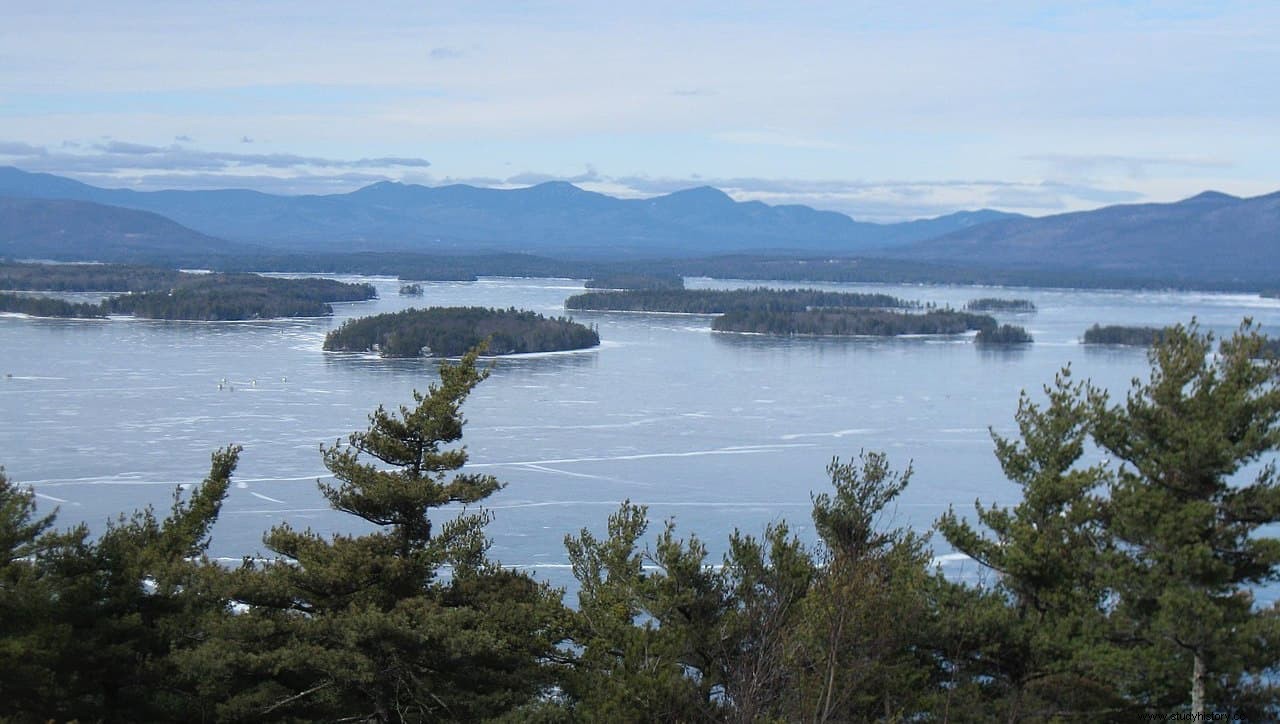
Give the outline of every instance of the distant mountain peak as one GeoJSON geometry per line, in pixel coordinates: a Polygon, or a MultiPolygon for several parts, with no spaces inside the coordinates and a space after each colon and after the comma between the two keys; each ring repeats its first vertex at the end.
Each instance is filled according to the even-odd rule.
{"type": "Polygon", "coordinates": [[[1203,203],[1210,202],[1214,203],[1233,202],[1237,202],[1242,200],[1241,198],[1221,192],[1213,190],[1207,190],[1196,195],[1179,202],[1184,204],[1189,203],[1203,203]]]}
{"type": "Polygon", "coordinates": [[[699,206],[725,206],[732,205],[737,203],[727,194],[721,190],[710,186],[705,185],[681,190],[653,198],[653,202],[664,205],[699,206]]]}
{"type": "Polygon", "coordinates": [[[540,195],[553,196],[562,196],[581,193],[590,193],[568,181],[558,180],[552,180],[526,187],[522,190],[540,195]]]}

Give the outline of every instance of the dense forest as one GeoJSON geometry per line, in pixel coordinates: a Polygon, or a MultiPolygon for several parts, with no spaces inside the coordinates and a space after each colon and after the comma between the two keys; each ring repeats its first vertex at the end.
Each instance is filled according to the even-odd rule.
{"type": "Polygon", "coordinates": [[[1088,344],[1101,344],[1135,346],[1150,346],[1156,343],[1163,337],[1165,330],[1153,327],[1109,325],[1105,327],[1095,324],[1083,334],[1083,343],[1088,344]]]}
{"type": "Polygon", "coordinates": [[[0,290],[51,291],[67,292],[80,291],[103,292],[141,292],[172,288],[198,275],[154,267],[118,264],[65,264],[9,263],[0,262],[0,290]]]}
{"type": "Polygon", "coordinates": [[[176,320],[234,320],[291,317],[324,316],[333,313],[328,302],[359,301],[375,298],[376,290],[370,284],[353,284],[318,278],[281,279],[254,274],[188,273],[125,265],[78,265],[0,264],[0,280],[16,288],[52,291],[125,291],[129,292],[109,298],[98,305],[76,304],[50,299],[38,302],[12,295],[0,302],[5,311],[18,311],[39,316],[81,317],[101,317],[110,314],[130,314],[144,318],[176,320]]]}
{"type": "Polygon", "coordinates": [[[248,274],[204,274],[171,290],[145,292],[114,297],[105,301],[103,305],[113,313],[128,314],[154,319],[189,320],[230,320],[325,316],[333,313],[329,302],[366,300],[377,296],[374,288],[367,284],[351,284],[328,279],[310,278],[284,279],[248,274]]]}
{"type": "Polygon", "coordinates": [[[1012,299],[989,297],[984,297],[971,300],[965,304],[964,310],[974,312],[1036,312],[1036,306],[1030,300],[1022,299],[1012,299]]]}
{"type": "Polygon", "coordinates": [[[1246,324],[1221,344],[1195,327],[1172,327],[1152,351],[1149,381],[1137,380],[1120,402],[1063,370],[1041,395],[1022,395],[1013,437],[995,436],[995,456],[1021,497],[1010,507],[979,503],[971,515],[948,511],[929,532],[893,526],[893,507],[914,476],[878,452],[832,462],[812,499],[810,543],[785,521],[731,535],[723,560],[710,560],[706,542],[668,522],[650,537],[646,508],[626,502],[607,521],[565,536],[568,559],[580,587],[573,607],[560,592],[489,559],[483,501],[504,485],[490,475],[464,473],[462,402],[488,372],[477,367],[479,349],[439,369],[440,381],[397,410],[375,409],[368,428],[320,452],[332,479],[317,484],[332,508],[374,525],[373,532],[328,537],[282,523],[265,534],[267,557],[224,568],[203,555],[242,451],[234,446],[215,452],[208,477],[162,516],[149,510],[121,518],[96,539],[82,526],[57,531],[52,515],[37,515],[34,492],[0,476],[0,719],[19,721],[707,721],[1006,721],[1276,720],[1280,715],[1280,605],[1259,605],[1256,587],[1280,580],[1280,485],[1272,468],[1255,464],[1280,452],[1280,360],[1260,360],[1267,339],[1246,324]],[[987,572],[972,583],[943,576],[933,561],[933,533],[987,572]]]}
{"type": "Polygon", "coordinates": [[[514,309],[499,310],[480,307],[433,307],[425,309],[413,309],[350,320],[326,336],[323,348],[328,351],[377,352],[383,357],[458,356],[486,340],[488,350],[494,355],[581,349],[599,345],[599,336],[595,330],[565,318],[547,318],[534,312],[514,309]]]}
{"type": "Polygon", "coordinates": [[[6,293],[0,293],[0,312],[9,312],[26,314],[39,317],[82,318],[104,318],[107,313],[101,304],[77,303],[49,297],[6,293]]]}
{"type": "Polygon", "coordinates": [[[770,313],[805,310],[812,308],[905,308],[919,306],[916,302],[907,301],[886,294],[830,292],[810,289],[776,289],[758,287],[751,289],[725,290],[699,289],[590,292],[569,297],[565,302],[565,309],[612,311],[632,311],[719,314],[735,311],[754,311],[770,313]]]}
{"type": "Polygon", "coordinates": [[[612,274],[601,275],[586,281],[584,286],[589,289],[644,290],[678,290],[684,288],[684,278],[676,273],[637,273],[617,272],[612,274]]]}
{"type": "Polygon", "coordinates": [[[766,309],[752,309],[731,311],[713,320],[712,328],[717,331],[786,335],[893,336],[915,334],[958,334],[975,330],[996,329],[997,323],[992,317],[948,310],[933,310],[923,313],[900,312],[876,309],[848,309],[825,308],[797,311],[773,311],[766,309]]]}

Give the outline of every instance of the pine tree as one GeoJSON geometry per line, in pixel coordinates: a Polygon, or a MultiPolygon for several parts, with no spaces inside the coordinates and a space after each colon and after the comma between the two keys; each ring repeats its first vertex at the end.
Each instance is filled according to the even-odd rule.
{"type": "Polygon", "coordinates": [[[1103,522],[1103,489],[1109,477],[1102,465],[1083,466],[1080,461],[1090,438],[1085,384],[1073,384],[1067,367],[1044,390],[1048,404],[1037,404],[1024,392],[1015,416],[1020,436],[1008,439],[994,434],[995,453],[1007,478],[1020,488],[1022,501],[1012,508],[977,506],[976,519],[990,534],[982,534],[952,510],[938,521],[939,530],[951,545],[997,575],[992,590],[1004,603],[999,609],[986,609],[993,631],[976,674],[992,683],[988,688],[1004,687],[1004,718],[1009,721],[1053,715],[1100,716],[1122,705],[1107,676],[1097,668],[1096,654],[1105,641],[1105,610],[1108,596],[1102,559],[1110,544],[1103,522]]]}
{"type": "Polygon", "coordinates": [[[1135,380],[1124,404],[1112,406],[1101,392],[1094,394],[1096,440],[1120,465],[1110,492],[1109,528],[1119,543],[1111,583],[1118,597],[1115,617],[1132,643],[1138,670],[1155,661],[1182,674],[1137,681],[1141,695],[1152,708],[1163,709],[1189,704],[1193,717],[1234,708],[1234,713],[1268,718],[1276,714],[1276,698],[1264,673],[1275,667],[1275,645],[1279,640],[1275,616],[1255,611],[1252,587],[1280,580],[1280,540],[1265,531],[1280,520],[1280,485],[1272,457],[1280,448],[1280,361],[1267,352],[1267,340],[1249,320],[1214,350],[1214,337],[1194,325],[1172,327],[1150,351],[1151,375],[1147,382],[1135,380]]]}
{"type": "Polygon", "coordinates": [[[280,558],[267,563],[248,561],[237,575],[237,598],[249,606],[217,643],[220,655],[207,655],[198,663],[208,675],[235,692],[220,707],[220,716],[231,719],[357,718],[382,722],[488,719],[536,703],[549,684],[561,610],[558,593],[522,574],[505,569],[487,558],[486,514],[465,512],[436,526],[432,516],[444,505],[477,503],[502,487],[492,476],[456,472],[467,463],[465,448],[447,447],[462,438],[461,404],[488,372],[477,368],[478,349],[439,369],[440,382],[393,415],[380,406],[370,417],[370,429],[350,435],[346,443],[323,448],[323,461],[338,482],[319,487],[335,509],[355,515],[379,527],[366,535],[322,535],[281,525],[268,533],[264,543],[280,558]]]}
{"type": "Polygon", "coordinates": [[[184,499],[177,491],[170,515],[162,521],[149,509],[118,519],[95,541],[83,524],[66,531],[50,531],[52,516],[34,520],[30,493],[17,490],[0,476],[0,549],[6,557],[0,587],[0,668],[0,715],[20,714],[22,719],[149,721],[201,720],[203,715],[191,691],[183,689],[180,663],[185,651],[198,646],[207,637],[209,620],[224,615],[226,601],[209,584],[217,566],[204,557],[210,529],[216,519],[238,459],[239,447],[214,452],[209,477],[184,499]]]}

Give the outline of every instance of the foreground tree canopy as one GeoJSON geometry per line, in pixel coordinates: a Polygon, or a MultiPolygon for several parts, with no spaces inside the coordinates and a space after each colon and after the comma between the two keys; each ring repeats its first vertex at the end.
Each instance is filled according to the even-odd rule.
{"type": "Polygon", "coordinates": [[[1023,395],[1016,414],[1018,435],[995,438],[996,457],[1023,497],[1011,508],[980,505],[971,517],[952,510],[936,523],[942,538],[983,566],[977,583],[947,578],[935,567],[926,532],[886,525],[913,474],[877,452],[829,464],[830,488],[813,495],[812,542],[802,541],[785,522],[732,536],[722,558],[711,560],[706,543],[669,522],[650,540],[645,507],[625,502],[602,529],[585,528],[565,541],[579,589],[574,608],[556,591],[489,558],[482,502],[503,485],[492,477],[464,472],[462,401],[488,373],[477,367],[478,349],[440,368],[440,381],[397,410],[376,409],[367,429],[321,450],[335,481],[319,488],[332,507],[373,525],[370,534],[325,536],[281,524],[264,537],[271,554],[228,570],[203,555],[241,451],[235,446],[216,452],[205,483],[176,501],[163,521],[149,510],[115,522],[95,540],[82,525],[63,532],[35,511],[33,493],[0,476],[0,720],[109,721],[1126,721],[1170,716],[1275,720],[1280,713],[1280,608],[1259,605],[1254,594],[1280,577],[1280,491],[1273,460],[1280,443],[1280,362],[1262,353],[1268,341],[1248,324],[1220,344],[1193,325],[1170,328],[1150,353],[1151,373],[1118,402],[1065,371],[1039,396],[1023,395]]]}

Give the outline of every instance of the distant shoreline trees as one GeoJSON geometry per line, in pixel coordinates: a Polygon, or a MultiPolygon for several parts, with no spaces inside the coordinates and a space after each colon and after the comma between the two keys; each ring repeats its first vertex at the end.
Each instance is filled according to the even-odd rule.
{"type": "Polygon", "coordinates": [[[1037,308],[1032,301],[1024,299],[1012,299],[989,297],[972,299],[964,305],[964,310],[972,312],[1035,312],[1037,308]]]}
{"type": "Polygon", "coordinates": [[[279,278],[250,274],[196,274],[121,265],[66,265],[0,264],[0,285],[9,284],[18,289],[53,291],[127,291],[95,305],[78,304],[52,299],[6,294],[0,294],[0,311],[22,312],[38,316],[99,318],[111,314],[128,314],[151,319],[219,321],[289,317],[315,317],[333,314],[329,302],[362,301],[376,297],[376,289],[370,284],[354,284],[319,278],[279,278]]]}
{"type": "Polygon", "coordinates": [[[826,308],[801,311],[778,311],[760,310],[732,311],[713,320],[712,327],[715,331],[789,335],[879,336],[920,335],[948,335],[995,328],[997,324],[992,317],[948,310],[933,310],[923,313],[899,312],[875,309],[851,309],[826,308]]]}
{"type": "Polygon", "coordinates": [[[812,308],[915,308],[920,304],[884,294],[831,292],[811,289],[775,289],[759,287],[751,289],[729,290],[694,289],[648,289],[602,292],[590,292],[569,297],[565,302],[565,308],[573,310],[618,311],[636,311],[705,314],[721,314],[734,311],[761,310],[770,312],[801,311],[812,308]]]}
{"type": "Polygon", "coordinates": [[[1162,340],[1166,332],[1164,328],[1113,325],[1103,326],[1095,324],[1084,332],[1083,344],[1116,345],[1149,347],[1162,340]]]}

